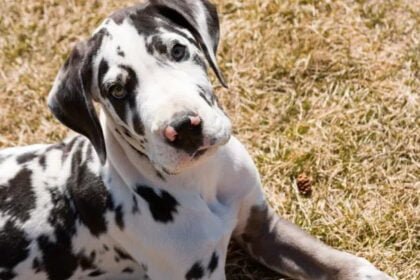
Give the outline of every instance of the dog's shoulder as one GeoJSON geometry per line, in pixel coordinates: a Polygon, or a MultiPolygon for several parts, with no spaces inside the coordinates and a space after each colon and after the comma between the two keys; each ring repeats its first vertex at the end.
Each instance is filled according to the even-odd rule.
{"type": "Polygon", "coordinates": [[[83,256],[73,253],[74,240],[83,233],[98,237],[107,232],[107,221],[105,215],[108,210],[112,210],[113,206],[112,199],[101,178],[99,160],[90,142],[82,136],[75,136],[55,145],[36,145],[19,148],[3,149],[0,153],[0,249],[2,253],[0,257],[0,271],[0,279],[4,275],[12,276],[16,274],[23,279],[27,279],[20,272],[46,273],[50,277],[64,278],[74,271],[79,263],[83,263],[83,256]],[[39,251],[30,251],[32,247],[39,248],[39,251]]]}

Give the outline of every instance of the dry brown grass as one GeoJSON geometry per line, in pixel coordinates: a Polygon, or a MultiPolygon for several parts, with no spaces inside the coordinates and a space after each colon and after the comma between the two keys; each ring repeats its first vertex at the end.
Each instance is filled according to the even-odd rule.
{"type": "MultiPolygon", "coordinates": [[[[261,171],[268,199],[278,213],[297,223],[329,244],[367,258],[381,268],[399,279],[420,279],[420,206],[420,130],[419,92],[420,88],[420,2],[408,0],[349,1],[273,0],[219,0],[218,5],[222,15],[223,31],[220,60],[230,83],[230,90],[216,89],[234,122],[236,134],[248,147],[261,171]],[[304,172],[313,178],[313,195],[305,198],[297,193],[296,177],[304,172]]],[[[67,131],[52,118],[45,105],[45,99],[57,70],[74,43],[89,34],[107,13],[134,1],[18,0],[0,0],[1,11],[0,24],[0,147],[59,140],[67,131]]],[[[240,250],[233,248],[228,261],[228,279],[280,279],[272,273],[253,262],[240,250]]]]}

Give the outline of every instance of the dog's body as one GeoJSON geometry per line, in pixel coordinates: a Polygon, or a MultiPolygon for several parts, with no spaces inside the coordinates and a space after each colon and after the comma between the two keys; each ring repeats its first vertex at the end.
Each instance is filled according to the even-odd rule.
{"type": "Polygon", "coordinates": [[[101,26],[90,40],[77,46],[61,70],[50,94],[49,105],[55,116],[66,125],[81,134],[56,145],[37,145],[0,151],[0,279],[151,279],[155,280],[180,279],[225,279],[224,268],[229,240],[234,238],[256,258],[268,267],[297,279],[370,279],[380,280],[391,279],[363,259],[330,248],[274,214],[266,204],[257,171],[248,153],[235,137],[230,137],[230,122],[219,106],[207,79],[206,62],[212,67],[220,80],[224,83],[215,59],[218,40],[218,19],[214,7],[206,1],[177,1],[155,0],[139,6],[117,12],[101,26]],[[101,121],[96,116],[92,99],[102,105],[101,121]]]}
{"type": "Polygon", "coordinates": [[[2,262],[7,263],[0,276],[6,279],[5,275],[16,275],[18,279],[77,279],[148,279],[147,275],[152,279],[197,279],[199,274],[204,279],[223,279],[226,250],[232,232],[236,226],[241,202],[257,179],[253,169],[250,161],[240,144],[233,139],[212,158],[179,178],[171,176],[164,181],[160,178],[137,172],[131,164],[122,162],[126,159],[119,156],[123,152],[115,147],[109,158],[114,158],[113,165],[101,166],[99,159],[88,140],[82,136],[77,136],[57,145],[31,146],[20,149],[5,150],[0,154],[1,186],[0,192],[3,229],[2,234],[14,239],[2,244],[2,262]],[[237,173],[242,176],[225,176],[237,173]]]}

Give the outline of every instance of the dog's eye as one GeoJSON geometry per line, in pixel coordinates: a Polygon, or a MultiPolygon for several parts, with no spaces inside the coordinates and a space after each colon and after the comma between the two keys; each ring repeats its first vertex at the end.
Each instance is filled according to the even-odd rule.
{"type": "Polygon", "coordinates": [[[178,62],[182,60],[186,56],[187,52],[186,46],[180,44],[176,44],[172,47],[171,51],[171,55],[174,60],[178,62]]]}
{"type": "Polygon", "coordinates": [[[113,83],[115,84],[110,85],[108,89],[108,93],[112,95],[113,97],[117,99],[121,99],[125,97],[126,95],[126,91],[122,84],[117,83],[113,83]]]}

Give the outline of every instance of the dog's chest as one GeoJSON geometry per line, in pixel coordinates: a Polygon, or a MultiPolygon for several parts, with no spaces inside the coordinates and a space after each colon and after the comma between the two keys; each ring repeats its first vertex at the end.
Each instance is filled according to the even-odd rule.
{"type": "MultiPolygon", "coordinates": [[[[122,230],[117,226],[111,234],[115,236],[115,239],[122,240],[122,246],[128,248],[129,252],[138,260],[147,263],[149,275],[159,279],[184,279],[188,273],[197,273],[208,279],[222,279],[227,248],[236,220],[238,210],[237,205],[221,202],[215,197],[210,200],[198,192],[167,187],[163,188],[155,186],[145,182],[138,181],[132,191],[122,191],[114,185],[109,189],[116,202],[125,201],[122,211],[124,215],[124,229],[122,230]]],[[[113,178],[113,184],[123,183],[113,178]]]]}

